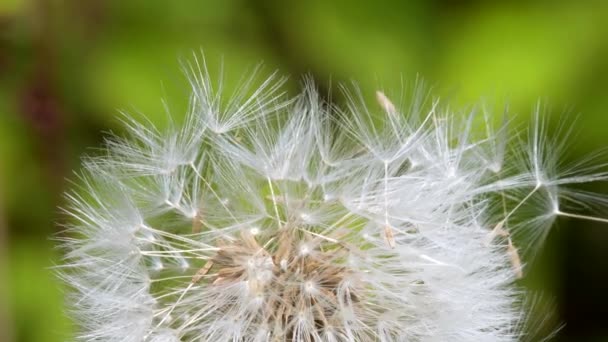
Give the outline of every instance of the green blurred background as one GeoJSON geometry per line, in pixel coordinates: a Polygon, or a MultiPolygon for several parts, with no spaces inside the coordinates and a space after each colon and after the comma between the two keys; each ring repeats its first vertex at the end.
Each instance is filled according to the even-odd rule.
{"type": "MultiPolygon", "coordinates": [[[[570,158],[608,146],[608,1],[442,1],[434,0],[353,2],[318,0],[294,2],[275,0],[252,1],[238,0],[211,1],[195,0],[164,1],[148,0],[0,0],[0,341],[66,341],[73,329],[63,313],[63,290],[48,269],[59,257],[50,239],[63,220],[58,210],[73,170],[80,169],[79,155],[96,153],[95,148],[101,146],[104,131],[121,132],[118,109],[143,113],[160,126],[166,122],[161,97],[166,99],[176,117],[184,114],[188,89],[178,61],[192,57],[192,52],[203,49],[212,71],[216,71],[223,59],[228,85],[234,85],[243,73],[262,61],[268,73],[276,69],[290,77],[288,89],[295,94],[303,74],[313,75],[325,97],[339,104],[345,101],[337,89],[340,82],[356,80],[368,95],[378,88],[401,90],[403,82],[420,76],[433,86],[434,93],[448,98],[457,108],[481,100],[491,104],[509,103],[511,110],[523,121],[527,120],[537,99],[541,98],[551,105],[550,115],[558,116],[566,112],[580,113],[570,158]]],[[[608,341],[608,225],[561,219],[521,284],[554,299],[557,315],[549,320],[566,322],[556,341],[608,341]]],[[[607,185],[593,185],[590,189],[608,194],[607,185]]],[[[543,316],[542,306],[537,312],[540,321],[543,316]]]]}

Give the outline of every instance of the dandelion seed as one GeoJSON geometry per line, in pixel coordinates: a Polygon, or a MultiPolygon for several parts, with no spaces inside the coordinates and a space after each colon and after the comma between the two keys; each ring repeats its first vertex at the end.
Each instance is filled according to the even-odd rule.
{"type": "Polygon", "coordinates": [[[512,266],[515,272],[518,279],[522,278],[523,277],[523,273],[522,269],[523,267],[519,254],[517,250],[513,244],[511,239],[509,237],[508,242],[507,252],[511,261],[512,266]]]}
{"type": "MultiPolygon", "coordinates": [[[[192,89],[191,106],[183,127],[171,126],[166,133],[125,118],[131,138],[109,140],[107,155],[87,160],[83,186],[67,196],[70,203],[66,212],[74,219],[61,243],[67,254],[58,274],[71,288],[70,304],[80,340],[168,342],[176,341],[514,341],[525,334],[521,312],[525,294],[514,282],[525,275],[525,252],[537,248],[556,216],[607,222],[605,218],[574,212],[564,207],[568,202],[593,206],[608,204],[603,197],[566,188],[568,184],[607,180],[605,165],[577,164],[560,171],[538,111],[529,147],[518,143],[517,132],[507,133],[506,123],[494,131],[485,112],[487,134],[477,141],[473,132],[473,114],[461,118],[438,100],[427,101],[417,86],[409,103],[395,104],[382,92],[376,93],[380,114],[364,105],[360,91],[348,92],[348,108],[341,111],[320,101],[309,81],[303,94],[294,100],[282,98],[279,80],[269,79],[249,97],[243,89],[232,99],[221,99],[221,84],[214,93],[204,60],[186,64],[192,89]]],[[[252,79],[246,79],[244,89],[251,89],[252,79]]]]}
{"type": "Polygon", "coordinates": [[[377,90],[376,94],[376,98],[378,102],[387,114],[391,115],[395,115],[397,112],[396,108],[392,102],[390,100],[383,92],[377,90]]]}

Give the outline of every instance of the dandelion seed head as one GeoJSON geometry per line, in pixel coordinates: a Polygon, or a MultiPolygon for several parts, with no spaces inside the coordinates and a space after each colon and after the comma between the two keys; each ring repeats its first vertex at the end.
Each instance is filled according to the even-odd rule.
{"type": "Polygon", "coordinates": [[[203,59],[185,64],[192,90],[189,113],[182,127],[171,125],[165,133],[125,117],[130,137],[108,139],[107,155],[88,159],[82,187],[67,195],[72,223],[61,243],[67,253],[58,275],[72,288],[70,302],[81,340],[150,341],[514,341],[522,336],[521,307],[526,293],[514,282],[525,275],[528,252],[538,250],[557,216],[605,220],[566,211],[563,202],[581,207],[608,204],[601,196],[568,189],[566,185],[607,179],[608,172],[588,161],[560,170],[559,159],[550,146],[538,113],[527,143],[511,136],[504,125],[495,131],[484,111],[486,135],[479,139],[473,132],[474,113],[460,115],[415,87],[407,103],[394,103],[384,92],[376,92],[377,105],[365,104],[360,90],[347,91],[348,105],[340,110],[323,103],[308,80],[303,93],[294,100],[284,99],[276,75],[264,80],[260,88],[252,88],[253,79],[245,79],[233,97],[224,99],[222,85],[213,86],[203,59]],[[512,144],[515,153],[504,152],[512,144]]]}

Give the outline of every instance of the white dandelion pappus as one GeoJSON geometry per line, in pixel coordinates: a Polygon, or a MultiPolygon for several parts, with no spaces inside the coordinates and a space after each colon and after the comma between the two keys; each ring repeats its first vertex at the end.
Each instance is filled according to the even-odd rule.
{"type": "Polygon", "coordinates": [[[604,165],[579,164],[557,173],[558,156],[548,151],[538,113],[529,148],[521,145],[511,154],[505,146],[519,143],[504,125],[478,138],[474,132],[474,112],[461,120],[437,100],[423,101],[424,93],[417,87],[402,112],[383,92],[377,92],[378,111],[365,106],[359,91],[347,92],[349,105],[345,111],[324,104],[308,81],[302,95],[291,101],[280,93],[280,82],[269,77],[258,90],[241,90],[225,104],[210,83],[204,62],[196,59],[189,65],[192,95],[185,125],[163,132],[126,118],[130,138],[108,140],[107,155],[88,160],[81,188],[68,195],[68,214],[74,218],[61,244],[67,252],[59,275],[71,287],[70,306],[82,341],[513,341],[524,335],[522,309],[525,293],[513,283],[525,271],[519,252],[537,247],[554,219],[559,215],[607,221],[564,211],[559,204],[562,198],[574,203],[607,204],[600,196],[563,189],[568,184],[608,179],[604,165]],[[533,236],[529,246],[516,244],[511,235],[520,233],[533,236]]]}

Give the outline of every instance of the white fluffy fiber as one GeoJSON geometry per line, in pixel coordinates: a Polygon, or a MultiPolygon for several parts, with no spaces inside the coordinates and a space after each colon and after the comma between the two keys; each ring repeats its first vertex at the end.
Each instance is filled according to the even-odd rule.
{"type": "Polygon", "coordinates": [[[537,249],[555,218],[561,215],[600,220],[568,212],[563,205],[606,204],[601,197],[564,188],[566,184],[605,180],[607,173],[590,162],[560,167],[560,141],[546,137],[539,108],[532,128],[522,135],[504,125],[493,129],[486,114],[454,114],[438,100],[429,100],[419,87],[398,107],[382,92],[377,93],[378,104],[365,105],[358,90],[346,92],[350,105],[341,111],[322,102],[309,83],[301,95],[289,100],[280,92],[282,81],[272,76],[256,89],[251,79],[230,99],[213,89],[204,65],[195,60],[190,66],[192,91],[189,114],[183,125],[163,132],[126,118],[130,137],[109,139],[106,155],[88,159],[80,188],[68,195],[70,204],[66,212],[74,218],[61,243],[67,252],[59,274],[72,290],[68,301],[82,341],[516,341],[524,335],[523,291],[513,283],[524,272],[522,258],[537,249]]]}

